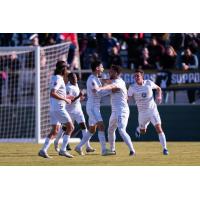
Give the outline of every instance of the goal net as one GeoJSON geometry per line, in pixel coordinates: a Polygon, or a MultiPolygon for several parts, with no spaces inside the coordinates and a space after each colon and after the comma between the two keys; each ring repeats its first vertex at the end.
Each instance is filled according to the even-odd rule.
{"type": "MultiPolygon", "coordinates": [[[[51,76],[55,69],[55,65],[58,60],[67,60],[70,43],[64,43],[45,47],[0,47],[0,142],[43,142],[45,137],[50,132],[49,113],[49,85],[51,76]]],[[[77,142],[75,138],[72,142],[77,142]]]]}

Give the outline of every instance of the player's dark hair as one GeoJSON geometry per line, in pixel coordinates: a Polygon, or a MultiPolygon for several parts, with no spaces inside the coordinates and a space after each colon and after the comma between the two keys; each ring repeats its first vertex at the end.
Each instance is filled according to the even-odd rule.
{"type": "Polygon", "coordinates": [[[54,75],[64,75],[65,68],[67,68],[67,63],[64,61],[58,61],[56,64],[56,68],[54,72],[54,75]]]}
{"type": "Polygon", "coordinates": [[[72,79],[74,76],[75,75],[77,74],[71,72],[71,73],[68,74],[68,79],[72,79]]]}
{"type": "Polygon", "coordinates": [[[95,72],[96,68],[100,66],[102,64],[100,60],[97,60],[93,62],[92,61],[91,66],[92,72],[95,72]]]}
{"type": "Polygon", "coordinates": [[[112,69],[116,72],[117,72],[118,75],[121,74],[122,70],[120,66],[116,65],[112,65],[111,68],[112,69]]]}
{"type": "Polygon", "coordinates": [[[136,73],[141,73],[144,77],[144,71],[140,69],[137,69],[133,72],[136,73]]]}

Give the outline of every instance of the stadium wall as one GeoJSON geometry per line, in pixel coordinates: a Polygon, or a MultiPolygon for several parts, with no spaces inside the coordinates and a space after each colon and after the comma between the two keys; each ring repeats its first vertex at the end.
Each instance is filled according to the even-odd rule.
{"type": "MultiPolygon", "coordinates": [[[[200,141],[200,105],[162,105],[158,107],[161,116],[162,124],[164,130],[168,141],[200,141]]],[[[21,106],[20,109],[15,109],[14,107],[10,108],[9,107],[10,106],[0,107],[0,110],[4,117],[4,113],[9,109],[12,111],[13,115],[9,115],[6,120],[4,118],[0,118],[0,122],[1,126],[6,127],[16,126],[16,128],[12,129],[12,133],[17,138],[27,137],[27,132],[29,132],[29,137],[34,137],[34,131],[35,129],[34,124],[30,120],[34,117],[31,115],[35,115],[35,108],[31,106],[27,107],[28,106],[21,106]],[[24,120],[23,122],[19,121],[23,118],[24,120]],[[30,128],[30,123],[32,125],[30,128]]],[[[130,115],[128,124],[127,131],[130,135],[133,141],[137,141],[134,134],[135,129],[138,123],[137,118],[137,110],[136,106],[130,106],[130,115]]],[[[152,125],[149,125],[147,132],[147,134],[143,135],[140,140],[143,141],[157,141],[158,139],[157,135],[152,125]]],[[[102,106],[101,111],[103,119],[107,130],[110,114],[111,114],[111,110],[110,106],[102,106]]],[[[4,138],[6,137],[8,129],[0,133],[0,138],[4,138]]],[[[97,133],[92,137],[92,141],[98,141],[97,133]]],[[[117,140],[120,141],[122,140],[117,132],[117,140]]],[[[87,116],[85,111],[85,107],[83,107],[84,112],[87,120],[87,116]]],[[[82,135],[79,133],[78,138],[82,135]]]]}
{"type": "MultiPolygon", "coordinates": [[[[200,105],[161,105],[157,107],[161,115],[162,125],[168,141],[200,141],[200,105]]],[[[138,115],[136,106],[130,106],[130,115],[128,124],[127,131],[130,135],[133,141],[137,141],[134,134],[136,128],[138,124],[137,114],[138,115]]],[[[145,141],[157,141],[158,137],[152,125],[148,125],[147,134],[143,135],[140,140],[145,141]]],[[[102,106],[101,113],[107,130],[111,110],[110,106],[102,106]]],[[[91,140],[98,141],[97,134],[95,134],[91,140]]],[[[122,140],[117,132],[117,140],[120,141],[122,140]]],[[[83,109],[85,113],[85,108],[83,108],[83,109]]]]}

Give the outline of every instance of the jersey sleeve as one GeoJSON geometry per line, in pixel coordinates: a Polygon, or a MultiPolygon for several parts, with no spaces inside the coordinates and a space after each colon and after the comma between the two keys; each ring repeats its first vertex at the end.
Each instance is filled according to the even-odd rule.
{"type": "Polygon", "coordinates": [[[131,96],[129,97],[133,96],[133,87],[130,85],[128,89],[128,96],[131,96]]]}
{"type": "Polygon", "coordinates": [[[51,84],[51,89],[58,90],[60,87],[62,83],[60,79],[54,79],[53,77],[51,84]]]}
{"type": "Polygon", "coordinates": [[[150,85],[152,89],[156,89],[157,87],[157,86],[153,81],[149,80],[148,80],[150,85]]]}
{"type": "Polygon", "coordinates": [[[89,85],[91,89],[97,89],[99,87],[96,81],[94,79],[89,81],[89,85]]]}

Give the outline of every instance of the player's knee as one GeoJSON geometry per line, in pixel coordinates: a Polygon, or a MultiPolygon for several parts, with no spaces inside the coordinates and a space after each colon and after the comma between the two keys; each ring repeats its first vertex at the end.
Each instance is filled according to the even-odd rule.
{"type": "Polygon", "coordinates": [[[126,133],[126,129],[124,128],[118,128],[119,134],[121,135],[126,133]]]}
{"type": "Polygon", "coordinates": [[[55,137],[57,134],[59,130],[59,127],[57,126],[52,126],[52,129],[49,135],[47,136],[51,139],[55,138],[55,137]]]}
{"type": "Polygon", "coordinates": [[[89,132],[93,134],[95,134],[96,130],[96,126],[90,126],[89,128],[89,132]]]}
{"type": "Polygon", "coordinates": [[[158,124],[155,126],[156,130],[156,131],[158,134],[163,132],[162,128],[160,124],[158,124]]]}
{"type": "Polygon", "coordinates": [[[97,125],[99,131],[104,131],[105,129],[103,122],[98,122],[97,125]]]}
{"type": "Polygon", "coordinates": [[[66,131],[69,135],[70,134],[72,133],[74,129],[74,124],[73,126],[72,122],[68,122],[66,125],[66,131]]]}

